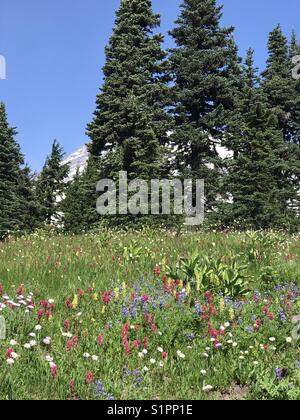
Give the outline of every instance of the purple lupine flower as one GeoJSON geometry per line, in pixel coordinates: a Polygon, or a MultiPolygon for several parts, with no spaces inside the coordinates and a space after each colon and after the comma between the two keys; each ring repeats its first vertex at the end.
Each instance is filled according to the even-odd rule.
{"type": "Polygon", "coordinates": [[[195,311],[196,315],[200,316],[202,313],[202,307],[200,303],[196,303],[195,306],[195,311]]]}
{"type": "Polygon", "coordinates": [[[282,380],[284,371],[283,370],[282,368],[276,368],[275,371],[276,379],[278,380],[282,380]]]}
{"type": "Polygon", "coordinates": [[[123,318],[127,318],[129,315],[129,311],[127,307],[123,306],[122,311],[122,316],[123,318]]]}

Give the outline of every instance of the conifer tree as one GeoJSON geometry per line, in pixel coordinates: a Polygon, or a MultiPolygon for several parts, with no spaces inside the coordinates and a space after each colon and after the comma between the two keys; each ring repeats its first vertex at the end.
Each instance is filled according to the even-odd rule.
{"type": "Polygon", "coordinates": [[[298,41],[296,31],[294,30],[293,29],[292,33],[290,45],[289,49],[290,59],[291,59],[295,56],[300,55],[300,41],[298,41]]]}
{"type": "Polygon", "coordinates": [[[266,70],[262,74],[263,78],[262,85],[263,92],[267,99],[269,105],[279,120],[280,127],[283,131],[284,140],[288,143],[299,143],[300,137],[300,96],[296,89],[296,81],[292,78],[291,69],[292,65],[288,43],[287,39],[284,35],[279,24],[270,34],[268,43],[269,53],[266,70]]]}
{"type": "Polygon", "coordinates": [[[173,91],[174,114],[176,125],[172,140],[178,151],[177,159],[179,172],[185,177],[200,178],[205,180],[206,200],[206,209],[210,210],[215,208],[218,195],[222,194],[221,183],[221,178],[223,163],[218,153],[217,147],[222,144],[228,121],[235,107],[236,96],[240,83],[240,60],[237,54],[237,49],[233,39],[233,27],[223,28],[220,24],[222,13],[222,7],[218,7],[215,0],[184,0],[181,6],[181,13],[171,34],[176,43],[176,48],[171,50],[170,62],[175,84],[173,91]]]}
{"type": "MultiPolygon", "coordinates": [[[[291,70],[292,66],[288,42],[282,31],[280,24],[270,33],[268,46],[269,50],[269,56],[266,69],[263,73],[262,89],[272,113],[278,118],[279,123],[279,127],[282,131],[283,140],[287,145],[284,156],[285,164],[281,172],[277,173],[278,180],[282,185],[282,189],[286,192],[283,195],[285,201],[286,213],[290,213],[290,207],[297,208],[299,202],[300,158],[300,82],[293,79],[291,70]]],[[[294,34],[291,47],[294,48],[297,42],[294,34]]]]}
{"type": "Polygon", "coordinates": [[[96,190],[96,185],[99,180],[97,166],[94,158],[90,157],[85,169],[82,173],[78,170],[73,180],[69,184],[66,190],[65,198],[62,204],[63,220],[64,229],[69,232],[78,233],[90,230],[99,223],[100,218],[96,210],[96,203],[97,199],[96,190]]]}
{"type": "Polygon", "coordinates": [[[21,169],[17,187],[17,191],[20,201],[19,211],[20,229],[23,232],[33,232],[36,228],[40,227],[40,222],[41,216],[40,209],[36,194],[35,185],[35,178],[30,169],[28,165],[26,165],[21,169]]]}
{"type": "Polygon", "coordinates": [[[159,177],[163,169],[164,159],[164,147],[168,140],[167,135],[169,124],[169,118],[165,110],[167,98],[167,88],[166,55],[161,46],[163,39],[162,35],[153,32],[160,24],[159,15],[153,13],[150,0],[122,0],[118,11],[113,34],[106,49],[106,63],[103,70],[104,74],[104,83],[97,97],[96,108],[93,121],[87,126],[87,132],[91,140],[90,151],[94,157],[100,157],[101,177],[113,177],[121,170],[127,171],[129,179],[133,179],[137,177],[147,179],[159,177]]]}
{"type": "Polygon", "coordinates": [[[38,178],[36,186],[37,197],[41,211],[41,220],[47,224],[59,223],[60,219],[60,202],[63,197],[63,194],[66,186],[65,182],[69,169],[69,165],[63,163],[63,159],[64,155],[63,150],[59,143],[55,140],[52,147],[51,155],[47,157],[44,167],[38,178]]]}
{"type": "Polygon", "coordinates": [[[6,236],[10,232],[18,231],[21,227],[20,212],[20,198],[18,194],[18,181],[21,175],[21,166],[23,163],[23,157],[18,144],[15,139],[17,133],[15,128],[10,127],[8,123],[5,105],[0,102],[0,239],[6,236]]]}
{"type": "Polygon", "coordinates": [[[233,152],[233,157],[228,163],[228,174],[226,179],[232,202],[223,205],[223,223],[229,225],[234,224],[239,227],[250,228],[290,227],[292,221],[296,216],[292,208],[286,205],[297,191],[295,183],[291,181],[289,164],[293,168],[296,163],[291,155],[291,146],[284,141],[282,129],[278,120],[278,116],[270,106],[263,90],[259,88],[259,79],[257,75],[257,70],[254,66],[253,52],[250,48],[247,54],[243,75],[243,88],[240,94],[239,105],[234,118],[231,122],[231,133],[228,137],[228,146],[233,152]]]}

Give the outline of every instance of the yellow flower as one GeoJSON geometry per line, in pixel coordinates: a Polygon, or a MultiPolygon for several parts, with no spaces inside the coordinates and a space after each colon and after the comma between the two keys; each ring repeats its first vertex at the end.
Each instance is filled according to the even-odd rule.
{"type": "Polygon", "coordinates": [[[98,293],[94,293],[92,297],[94,301],[97,301],[98,299],[98,293]]]}
{"type": "Polygon", "coordinates": [[[120,294],[120,290],[121,289],[117,288],[115,290],[115,295],[116,299],[118,299],[120,294]]]}
{"type": "Polygon", "coordinates": [[[106,306],[103,306],[102,309],[101,313],[104,314],[106,309],[106,306]]]}
{"type": "Polygon", "coordinates": [[[297,303],[297,307],[300,308],[300,299],[297,303]]]}
{"type": "Polygon", "coordinates": [[[232,308],[230,308],[229,312],[229,316],[230,320],[234,320],[235,316],[234,309],[232,308]]]}
{"type": "Polygon", "coordinates": [[[127,293],[127,289],[126,284],[124,281],[122,284],[123,297],[125,298],[127,293]]]}
{"type": "Polygon", "coordinates": [[[181,279],[179,282],[179,288],[182,289],[183,287],[183,282],[181,279]]]}
{"type": "Polygon", "coordinates": [[[74,295],[74,298],[72,304],[73,309],[77,309],[78,305],[78,295],[74,295]]]}
{"type": "Polygon", "coordinates": [[[200,273],[198,272],[195,273],[196,281],[196,291],[200,291],[200,287],[201,283],[200,273]]]}
{"type": "Polygon", "coordinates": [[[220,298],[219,306],[220,312],[223,314],[225,310],[225,302],[223,298],[221,300],[220,298]]]}
{"type": "Polygon", "coordinates": [[[186,288],[187,294],[188,296],[191,292],[191,287],[190,283],[188,283],[186,288]]]}

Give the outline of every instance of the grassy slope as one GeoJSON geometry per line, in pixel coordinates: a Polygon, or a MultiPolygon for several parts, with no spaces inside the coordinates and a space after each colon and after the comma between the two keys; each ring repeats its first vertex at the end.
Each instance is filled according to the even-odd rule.
{"type": "MultiPolygon", "coordinates": [[[[174,303],[170,310],[159,312],[156,319],[159,329],[164,331],[162,337],[155,337],[150,345],[152,357],[158,358],[155,352],[156,346],[162,346],[169,352],[168,367],[142,376],[142,387],[136,387],[132,375],[124,379],[122,368],[125,364],[133,371],[151,363],[132,358],[127,360],[119,338],[121,326],[120,313],[121,304],[114,303],[107,313],[101,314],[101,302],[82,301],[77,308],[83,313],[81,322],[76,320],[76,316],[65,308],[64,301],[67,296],[73,297],[78,288],[85,290],[93,286],[99,291],[110,290],[125,282],[129,290],[144,273],[151,273],[148,284],[141,285],[142,291],[151,293],[156,286],[161,287],[160,281],[152,277],[154,267],[165,263],[174,266],[179,256],[186,256],[196,250],[202,255],[221,257],[226,261],[235,256],[241,264],[247,263],[247,276],[253,289],[261,288],[257,277],[264,266],[270,265],[277,278],[277,284],[289,282],[300,283],[300,239],[285,237],[284,244],[279,244],[281,235],[274,235],[272,244],[264,248],[261,242],[254,243],[258,253],[257,261],[250,264],[251,242],[242,234],[222,234],[216,233],[186,234],[179,237],[166,233],[146,231],[142,233],[108,233],[69,237],[39,234],[0,244],[0,281],[4,286],[5,292],[12,296],[14,288],[24,283],[27,291],[39,291],[40,299],[54,298],[58,305],[51,322],[44,321],[42,336],[49,335],[56,341],[50,351],[43,348],[36,350],[38,357],[25,354],[20,348],[21,358],[12,368],[6,366],[2,356],[9,342],[0,342],[0,366],[6,380],[0,384],[0,398],[67,398],[69,380],[74,377],[78,382],[75,394],[80,398],[94,398],[94,390],[85,386],[83,378],[86,371],[93,369],[95,378],[103,380],[108,390],[117,398],[218,398],[220,394],[205,395],[202,390],[203,385],[211,383],[220,392],[226,390],[236,381],[251,386],[260,398],[269,397],[266,384],[263,391],[256,391],[254,385],[260,376],[251,379],[252,366],[243,368],[233,362],[239,358],[239,353],[231,354],[216,353],[208,363],[200,357],[209,343],[201,334],[193,345],[193,351],[180,365],[176,358],[176,349],[187,350],[180,333],[197,330],[189,307],[179,308],[174,303]],[[63,322],[67,317],[71,319],[73,330],[80,338],[80,346],[72,359],[65,350],[65,338],[60,337],[63,322]],[[43,360],[47,350],[53,354],[60,371],[58,382],[53,381],[43,360]],[[97,335],[103,332],[105,322],[117,322],[111,327],[105,348],[99,350],[96,344],[97,335]],[[100,364],[94,367],[82,358],[83,351],[100,356],[100,364]],[[200,369],[208,370],[208,379],[201,377],[200,369]]],[[[9,339],[14,338],[23,345],[28,335],[37,323],[33,318],[26,320],[12,317],[8,319],[9,339]]],[[[271,360],[264,357],[260,374],[262,378],[269,378],[273,369],[289,355],[282,352],[271,360]]],[[[239,349],[257,343],[239,332],[239,349]]],[[[278,330],[278,323],[266,327],[265,338],[278,330]]],[[[296,344],[286,364],[290,366],[297,357],[296,344]]],[[[291,324],[281,331],[288,336],[291,329],[291,324]]],[[[226,322],[225,316],[217,322],[226,322]]]]}

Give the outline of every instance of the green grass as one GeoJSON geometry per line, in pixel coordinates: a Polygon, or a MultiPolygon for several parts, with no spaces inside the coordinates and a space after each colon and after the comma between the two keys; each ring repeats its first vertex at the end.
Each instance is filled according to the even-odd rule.
{"type": "Polygon", "coordinates": [[[32,292],[35,308],[26,314],[24,305],[15,309],[5,308],[2,312],[7,324],[7,338],[0,342],[0,367],[3,379],[0,384],[0,399],[105,399],[109,393],[116,399],[213,399],[228,398],[238,398],[240,392],[244,398],[267,399],[299,399],[300,370],[295,365],[300,360],[297,339],[289,340],[295,327],[291,321],[292,316],[300,314],[300,296],[295,285],[300,286],[300,238],[278,233],[187,233],[177,236],[170,232],[146,230],[142,232],[103,232],[73,237],[39,232],[34,235],[11,240],[0,244],[0,289],[0,304],[6,296],[17,303],[16,291],[21,285],[25,299],[32,292]],[[224,301],[224,279],[231,269],[234,260],[233,276],[242,270],[242,282],[248,293],[243,294],[235,284],[232,288],[233,299],[224,301]],[[65,319],[70,321],[70,335],[78,337],[78,345],[70,351],[65,350],[69,337],[63,336],[65,319]],[[40,301],[54,299],[55,305],[48,315],[39,320],[40,301]],[[52,378],[49,363],[44,359],[49,354],[58,368],[58,377],[52,378]],[[9,347],[19,356],[11,367],[7,362],[9,347]],[[105,389],[100,396],[96,396],[94,381],[101,381],[105,389]],[[208,256],[205,277],[199,278],[204,256],[208,256]],[[102,297],[105,291],[112,291],[110,303],[105,304],[102,297]],[[213,330],[218,330],[217,341],[223,345],[218,349],[211,339],[214,334],[213,330]],[[169,272],[178,272],[174,288],[168,276],[169,272]],[[147,347],[148,353],[141,358],[145,336],[149,343],[147,347]],[[149,299],[148,316],[141,303],[142,299],[149,299]],[[86,375],[92,371],[94,380],[92,384],[86,384],[86,375]],[[23,346],[31,340],[35,340],[37,345],[28,350],[23,346]],[[263,323],[253,332],[254,317],[263,323]],[[84,353],[97,356],[97,362],[83,357],[84,353]],[[42,342],[45,337],[51,337],[51,344],[47,346],[42,342]],[[124,315],[135,307],[136,317],[124,315]],[[254,291],[261,291],[260,298],[253,300],[254,291]],[[220,327],[228,323],[224,335],[220,334],[220,327]],[[168,354],[165,360],[158,348],[162,348],[168,354]],[[126,355],[125,336],[131,352],[126,355]],[[278,368],[282,369],[279,380],[274,371],[278,368]],[[129,332],[122,335],[122,331],[128,322],[129,332]],[[196,312],[197,305],[201,305],[201,318],[196,312]],[[103,345],[97,343],[99,335],[103,335],[103,345]],[[206,291],[211,291],[213,297],[203,297],[206,291]],[[67,308],[65,301],[73,302],[73,308],[67,308]],[[209,392],[205,391],[206,384],[214,388],[209,392]],[[197,265],[194,272],[193,259],[196,255],[197,265]],[[75,379],[75,386],[70,389],[69,382],[75,379]],[[35,331],[36,324],[42,326],[42,331],[35,331]],[[18,344],[11,346],[10,340],[15,340],[18,344]],[[34,331],[37,337],[28,337],[34,331]]]}

